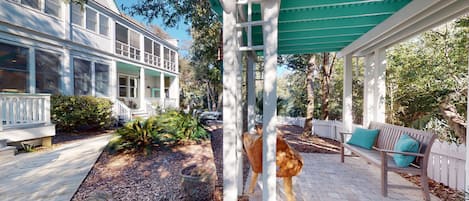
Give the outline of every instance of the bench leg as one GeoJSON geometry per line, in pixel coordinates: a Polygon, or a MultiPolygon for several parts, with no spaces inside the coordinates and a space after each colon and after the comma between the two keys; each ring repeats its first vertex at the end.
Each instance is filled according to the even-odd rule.
{"type": "Polygon", "coordinates": [[[287,199],[287,201],[295,201],[295,199],[292,188],[292,177],[284,177],[284,187],[287,199]]]}
{"type": "Polygon", "coordinates": [[[423,175],[420,175],[422,190],[422,194],[423,193],[424,200],[429,201],[430,201],[429,187],[428,180],[428,176],[425,174],[421,174],[423,175]]]}
{"type": "Polygon", "coordinates": [[[387,165],[387,157],[386,153],[382,152],[381,153],[381,162],[382,160],[381,169],[381,184],[382,196],[387,197],[388,192],[387,191],[388,176],[387,165]]]}
{"type": "Polygon", "coordinates": [[[340,149],[341,159],[341,163],[344,163],[344,148],[342,144],[341,143],[340,149]]]}

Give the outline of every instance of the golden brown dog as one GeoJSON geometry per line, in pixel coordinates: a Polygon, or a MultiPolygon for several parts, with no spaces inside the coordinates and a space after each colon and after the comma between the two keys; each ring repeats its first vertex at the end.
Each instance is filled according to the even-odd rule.
{"type": "MultiPolygon", "coordinates": [[[[292,177],[297,175],[300,173],[304,163],[302,158],[300,154],[295,150],[288,145],[282,137],[277,136],[277,140],[276,161],[277,170],[276,175],[278,177],[283,177],[284,181],[284,186],[287,198],[288,201],[293,201],[295,200],[292,189],[292,177]]],[[[254,191],[255,184],[257,181],[259,173],[262,173],[262,128],[257,126],[256,127],[256,134],[252,134],[246,133],[243,134],[243,142],[245,150],[253,172],[253,176],[249,188],[248,193],[253,193],[254,191]]]]}

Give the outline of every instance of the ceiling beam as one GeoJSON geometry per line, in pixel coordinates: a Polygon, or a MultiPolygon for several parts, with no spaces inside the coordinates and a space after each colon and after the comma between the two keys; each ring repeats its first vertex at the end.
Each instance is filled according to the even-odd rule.
{"type": "Polygon", "coordinates": [[[414,17],[420,14],[423,17],[427,17],[424,15],[430,15],[428,8],[430,8],[435,5],[440,5],[442,6],[453,3],[457,0],[413,0],[406,6],[401,9],[393,15],[374,28],[346,47],[339,52],[338,56],[342,56],[357,52],[363,47],[380,38],[385,34],[391,31],[398,33],[403,29],[394,29],[405,22],[409,23],[409,27],[412,23],[412,19],[416,20],[414,17]]]}

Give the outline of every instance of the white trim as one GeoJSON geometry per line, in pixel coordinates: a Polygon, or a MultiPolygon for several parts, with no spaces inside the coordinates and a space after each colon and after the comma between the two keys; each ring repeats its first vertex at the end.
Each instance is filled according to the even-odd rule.
{"type": "Polygon", "coordinates": [[[280,0],[271,0],[269,1],[262,1],[261,6],[262,18],[266,23],[262,26],[264,46],[264,61],[263,106],[263,137],[262,162],[263,166],[262,173],[262,183],[263,187],[262,192],[262,201],[275,201],[277,196],[276,168],[276,144],[277,134],[276,130],[277,96],[277,68],[278,34],[278,22],[280,7],[280,0]]]}
{"type": "Polygon", "coordinates": [[[338,55],[340,57],[350,53],[358,55],[363,55],[368,53],[370,51],[361,52],[368,47],[374,46],[373,49],[381,48],[399,41],[409,37],[416,33],[441,23],[442,15],[455,17],[455,12],[458,15],[469,7],[469,1],[461,0],[413,0],[406,6],[365,34],[351,44],[341,50],[338,55]]]}

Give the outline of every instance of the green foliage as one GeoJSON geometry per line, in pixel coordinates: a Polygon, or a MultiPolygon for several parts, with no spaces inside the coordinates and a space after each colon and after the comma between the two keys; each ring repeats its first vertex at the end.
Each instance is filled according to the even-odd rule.
{"type": "Polygon", "coordinates": [[[25,152],[34,152],[35,150],[34,146],[33,144],[29,144],[27,143],[21,142],[21,146],[25,152]]]}
{"type": "Polygon", "coordinates": [[[208,133],[202,126],[195,117],[176,110],[172,110],[161,114],[158,116],[154,116],[147,119],[148,120],[137,119],[127,123],[121,128],[116,131],[116,137],[112,139],[108,147],[108,149],[112,152],[127,150],[131,150],[144,151],[145,155],[151,153],[152,147],[169,145],[174,143],[192,141],[199,141],[208,138],[208,133]]]}
{"type": "Polygon", "coordinates": [[[127,123],[121,128],[116,131],[116,136],[118,136],[111,141],[109,147],[111,151],[117,151],[130,149],[143,150],[145,154],[149,154],[153,145],[160,145],[164,143],[174,141],[174,136],[167,133],[163,132],[163,128],[162,123],[157,117],[151,117],[146,120],[138,119],[127,123]]]}
{"type": "Polygon", "coordinates": [[[103,98],[98,98],[90,96],[71,96],[55,95],[51,97],[51,119],[58,129],[64,131],[73,131],[85,129],[104,129],[109,127],[113,124],[112,111],[112,103],[110,100],[103,98]]]}
{"type": "Polygon", "coordinates": [[[163,113],[159,116],[159,120],[160,120],[163,126],[163,130],[168,133],[175,136],[178,141],[189,141],[193,140],[195,141],[199,141],[208,137],[208,133],[206,131],[199,122],[198,119],[189,114],[179,111],[174,110],[163,113]]]}

